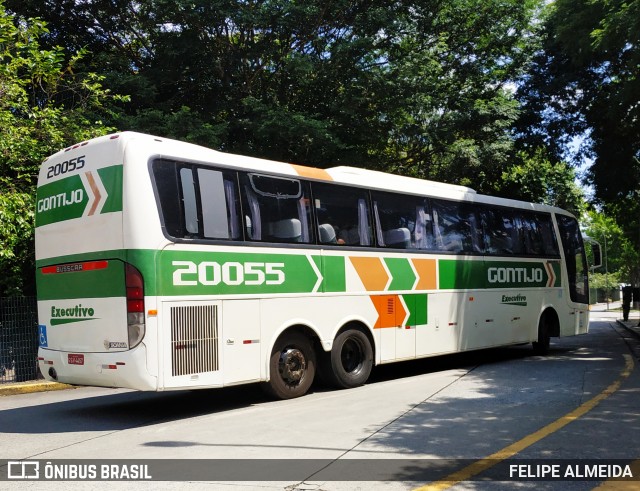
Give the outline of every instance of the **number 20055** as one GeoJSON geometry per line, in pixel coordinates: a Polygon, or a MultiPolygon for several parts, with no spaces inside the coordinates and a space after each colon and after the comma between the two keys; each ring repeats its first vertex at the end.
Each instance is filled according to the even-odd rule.
{"type": "Polygon", "coordinates": [[[284,263],[244,262],[246,263],[232,262],[219,263],[217,262],[205,261],[198,264],[190,261],[173,261],[172,265],[178,268],[173,271],[173,284],[177,286],[192,286],[197,285],[214,286],[222,283],[229,286],[244,285],[253,286],[265,284],[270,285],[279,285],[285,282],[284,263]]]}
{"type": "Polygon", "coordinates": [[[54,165],[47,168],[47,178],[51,178],[56,176],[77,170],[82,169],[85,165],[85,155],[73,158],[54,165]]]}

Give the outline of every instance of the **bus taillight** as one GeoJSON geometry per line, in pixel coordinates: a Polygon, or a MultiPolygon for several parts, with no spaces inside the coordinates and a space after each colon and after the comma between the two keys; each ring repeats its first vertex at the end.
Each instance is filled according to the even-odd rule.
{"type": "Polygon", "coordinates": [[[143,278],[140,272],[130,264],[126,264],[125,278],[126,288],[127,316],[128,335],[129,349],[133,348],[141,342],[144,336],[145,332],[144,301],[144,287],[143,278]]]}

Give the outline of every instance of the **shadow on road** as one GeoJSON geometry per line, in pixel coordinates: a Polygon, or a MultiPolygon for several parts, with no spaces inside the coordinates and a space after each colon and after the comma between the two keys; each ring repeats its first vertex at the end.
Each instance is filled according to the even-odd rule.
{"type": "MultiPolygon", "coordinates": [[[[256,383],[232,388],[161,392],[142,392],[114,390],[114,394],[109,394],[5,410],[0,412],[0,432],[32,434],[67,433],[86,431],[114,431],[229,411],[244,407],[271,402],[256,383]]],[[[530,357],[532,353],[530,346],[517,346],[509,348],[497,348],[379,366],[374,369],[368,384],[373,384],[453,369],[468,368],[530,357]]],[[[318,393],[332,390],[317,383],[311,390],[318,393]]],[[[563,350],[558,348],[554,353],[561,354],[563,350]]]]}

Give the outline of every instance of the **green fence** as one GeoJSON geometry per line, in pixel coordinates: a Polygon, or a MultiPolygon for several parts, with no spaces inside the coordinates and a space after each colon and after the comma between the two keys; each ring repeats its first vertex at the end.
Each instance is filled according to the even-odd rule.
{"type": "Polygon", "coordinates": [[[20,382],[34,380],[41,376],[37,365],[38,333],[37,306],[35,297],[0,297],[0,384],[5,383],[20,382]]]}

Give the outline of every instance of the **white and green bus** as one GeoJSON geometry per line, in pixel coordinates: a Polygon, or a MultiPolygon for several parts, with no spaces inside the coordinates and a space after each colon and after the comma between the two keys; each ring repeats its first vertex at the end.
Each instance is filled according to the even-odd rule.
{"type": "Polygon", "coordinates": [[[365,384],[374,365],[484,348],[532,342],[539,354],[547,351],[550,337],[582,334],[588,331],[588,287],[585,249],[576,219],[562,209],[481,195],[469,188],[347,167],[319,169],[222,153],[192,144],[128,132],[93,139],[58,152],[43,163],[38,180],[36,220],[36,255],[40,346],[37,360],[45,378],[71,384],[154,390],[209,388],[261,382],[279,399],[305,395],[317,374],[335,387],[348,388],[365,384]]]}

